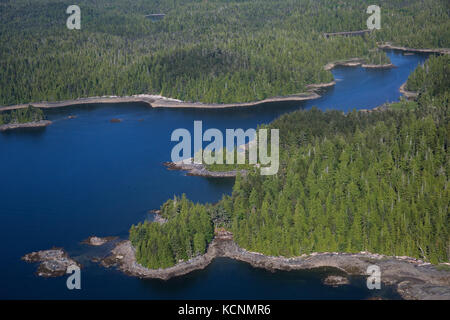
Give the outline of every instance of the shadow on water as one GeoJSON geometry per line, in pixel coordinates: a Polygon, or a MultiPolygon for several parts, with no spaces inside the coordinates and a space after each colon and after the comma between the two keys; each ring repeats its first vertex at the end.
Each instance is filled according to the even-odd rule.
{"type": "Polygon", "coordinates": [[[212,296],[216,299],[367,299],[377,297],[392,299],[401,299],[392,287],[382,286],[381,290],[371,290],[367,289],[365,277],[349,277],[350,284],[333,287],[323,284],[323,279],[329,275],[342,275],[339,270],[331,268],[321,268],[310,270],[288,271],[281,271],[271,272],[264,269],[254,268],[249,264],[227,258],[216,258],[207,268],[193,272],[184,276],[166,281],[160,280],[141,280],[140,284],[145,290],[160,292],[163,298],[173,297],[195,299],[206,299],[212,296]],[[215,286],[208,286],[211,282],[215,286]]]}
{"type": "Polygon", "coordinates": [[[46,127],[22,127],[24,128],[19,128],[12,130],[8,130],[0,132],[5,138],[12,138],[14,139],[24,137],[22,136],[34,137],[38,140],[42,134],[44,134],[46,127]]]}

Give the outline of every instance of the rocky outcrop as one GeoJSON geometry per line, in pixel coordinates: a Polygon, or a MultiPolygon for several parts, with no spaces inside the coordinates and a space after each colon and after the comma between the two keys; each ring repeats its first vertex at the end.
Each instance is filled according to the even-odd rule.
{"type": "MultiPolygon", "coordinates": [[[[247,107],[255,106],[266,103],[289,101],[302,101],[320,98],[320,95],[314,92],[306,92],[284,96],[267,98],[259,101],[229,103],[225,104],[215,103],[188,102],[156,95],[142,94],[130,96],[109,96],[82,98],[72,100],[53,102],[37,102],[33,103],[34,106],[42,109],[51,108],[57,108],[76,105],[98,104],[105,103],[144,103],[153,108],[198,108],[213,109],[224,108],[247,107]]],[[[19,109],[28,107],[29,104],[20,104],[0,107],[0,111],[19,109]]]]}
{"type": "Polygon", "coordinates": [[[219,171],[209,171],[204,164],[198,164],[191,162],[187,162],[181,161],[179,162],[165,162],[164,165],[170,170],[177,170],[186,171],[188,176],[197,176],[213,178],[229,178],[236,177],[239,172],[243,176],[247,174],[247,170],[241,170],[219,171]]]}
{"type": "Polygon", "coordinates": [[[67,253],[61,248],[52,248],[54,249],[45,250],[29,253],[22,257],[22,261],[23,260],[30,263],[40,263],[37,270],[36,275],[44,277],[57,277],[66,274],[67,268],[73,265],[80,267],[79,263],[69,257],[67,253]]]}
{"type": "Polygon", "coordinates": [[[165,101],[161,100],[155,100],[155,102],[151,104],[152,107],[157,108],[161,107],[166,108],[194,108],[217,109],[227,108],[246,107],[251,107],[256,106],[267,103],[279,102],[300,101],[311,100],[320,98],[321,96],[311,90],[310,92],[294,94],[286,96],[272,97],[257,101],[247,102],[227,103],[223,104],[215,103],[188,102],[165,101]]]}
{"type": "Polygon", "coordinates": [[[388,64],[362,64],[361,67],[371,69],[389,69],[397,67],[394,64],[390,63],[388,64]]]}
{"type": "Polygon", "coordinates": [[[40,128],[45,127],[51,124],[52,122],[48,120],[43,120],[34,122],[18,123],[12,123],[8,124],[0,125],[0,131],[5,131],[23,128],[40,128]]]}
{"type": "Polygon", "coordinates": [[[406,88],[407,82],[406,82],[402,84],[399,90],[407,99],[413,100],[417,98],[419,93],[411,91],[407,91],[406,88]]]}
{"type": "MultiPolygon", "coordinates": [[[[450,299],[450,272],[436,269],[433,265],[411,257],[393,257],[365,252],[355,253],[314,253],[291,258],[268,256],[255,252],[251,252],[239,247],[233,240],[232,234],[226,231],[218,232],[205,254],[166,269],[150,270],[136,263],[135,250],[129,241],[124,241],[120,243],[112,250],[111,255],[102,261],[102,265],[109,267],[114,265],[127,274],[144,278],[153,278],[166,279],[183,275],[192,271],[205,268],[215,257],[225,257],[249,263],[254,267],[267,269],[272,271],[279,270],[297,270],[330,267],[337,269],[350,275],[367,275],[367,268],[371,265],[377,265],[381,271],[381,281],[386,284],[396,286],[399,293],[404,299],[450,299]]],[[[340,283],[344,283],[345,279],[338,279],[340,283]]]]}
{"type": "Polygon", "coordinates": [[[167,222],[169,220],[165,218],[161,215],[161,210],[154,209],[147,212],[152,215],[153,215],[152,223],[153,222],[157,222],[155,223],[163,224],[167,222]]]}
{"type": "Polygon", "coordinates": [[[358,110],[359,112],[368,113],[384,111],[389,110],[389,103],[388,103],[381,105],[372,109],[362,109],[358,110]]]}
{"type": "Polygon", "coordinates": [[[118,238],[119,237],[103,237],[91,236],[86,239],[82,241],[82,244],[85,244],[93,246],[99,246],[103,245],[108,242],[109,242],[118,238]]]}
{"type": "Polygon", "coordinates": [[[440,48],[426,49],[410,48],[402,46],[398,46],[394,45],[389,42],[386,42],[386,43],[378,45],[378,48],[382,49],[386,49],[397,50],[407,52],[431,53],[448,54],[450,54],[450,49],[448,48],[440,48]]]}
{"type": "Polygon", "coordinates": [[[118,266],[119,269],[128,275],[135,276],[142,278],[154,278],[166,280],[175,277],[189,273],[195,270],[202,269],[209,265],[212,260],[215,256],[207,252],[206,254],[195,257],[185,262],[181,262],[176,265],[175,266],[163,269],[148,269],[137,263],[135,256],[135,249],[129,240],[120,242],[112,251],[110,255],[101,261],[101,265],[108,268],[114,266],[118,266]]]}
{"type": "Polygon", "coordinates": [[[338,286],[345,285],[349,284],[349,281],[347,277],[339,276],[335,275],[331,275],[327,277],[323,280],[323,284],[335,287],[338,286]]]}
{"type": "Polygon", "coordinates": [[[367,29],[365,30],[350,31],[342,32],[337,32],[325,33],[322,35],[326,38],[328,38],[336,36],[344,36],[348,37],[353,36],[361,36],[368,33],[370,33],[374,30],[367,29]]]}
{"type": "Polygon", "coordinates": [[[339,61],[337,61],[329,63],[324,66],[324,69],[328,71],[338,66],[354,67],[362,65],[364,61],[362,59],[358,58],[354,58],[345,60],[339,61]]]}
{"type": "Polygon", "coordinates": [[[319,90],[332,87],[337,84],[336,83],[335,81],[334,81],[332,81],[327,83],[311,84],[306,86],[307,89],[312,90],[319,90]]]}

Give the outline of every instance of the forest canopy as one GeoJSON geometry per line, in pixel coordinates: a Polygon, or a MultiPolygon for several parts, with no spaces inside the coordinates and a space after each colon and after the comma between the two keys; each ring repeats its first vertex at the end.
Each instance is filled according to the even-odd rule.
{"type": "Polygon", "coordinates": [[[425,93],[432,95],[439,96],[449,90],[450,86],[450,55],[444,55],[442,56],[431,56],[428,61],[416,69],[408,78],[406,89],[410,91],[415,91],[420,94],[425,93]]]}
{"type": "Polygon", "coordinates": [[[358,57],[369,63],[381,64],[390,62],[385,53],[376,47],[378,41],[390,41],[395,44],[421,48],[450,47],[450,24],[448,2],[444,0],[377,1],[382,10],[382,28],[362,37],[323,37],[324,32],[350,31],[366,29],[367,7],[373,3],[367,0],[286,0],[282,1],[264,0],[176,0],[170,1],[148,0],[77,0],[81,13],[81,30],[67,30],[66,25],[66,8],[73,3],[59,0],[7,0],[0,3],[0,105],[73,99],[83,97],[108,95],[157,94],[189,101],[215,102],[220,103],[253,101],[271,97],[305,92],[307,84],[328,82],[333,79],[331,72],[322,68],[328,62],[358,57]],[[153,13],[165,13],[164,19],[153,21],[144,16],[153,13]]]}
{"type": "Polygon", "coordinates": [[[14,110],[0,112],[0,125],[9,124],[15,124],[31,122],[35,122],[43,120],[45,117],[43,111],[39,108],[34,107],[30,105],[26,108],[22,108],[14,110]]]}

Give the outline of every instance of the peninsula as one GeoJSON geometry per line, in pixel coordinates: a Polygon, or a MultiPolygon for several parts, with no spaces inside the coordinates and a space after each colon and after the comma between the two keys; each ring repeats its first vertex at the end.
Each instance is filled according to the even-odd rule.
{"type": "Polygon", "coordinates": [[[0,131],[5,131],[17,129],[22,128],[36,128],[45,127],[51,124],[52,121],[46,120],[42,110],[31,105],[21,108],[16,109],[0,110],[0,131]]]}
{"type": "Polygon", "coordinates": [[[330,252],[305,254],[299,257],[286,258],[279,256],[267,256],[240,248],[233,240],[233,235],[225,230],[216,230],[216,235],[205,254],[197,256],[187,261],[179,263],[172,267],[161,269],[149,269],[142,266],[136,261],[135,250],[130,241],[123,241],[117,244],[109,256],[102,260],[101,264],[106,267],[116,266],[127,275],[143,278],[157,278],[165,280],[192,272],[207,267],[216,257],[225,257],[249,263],[254,267],[267,269],[271,271],[280,270],[297,270],[312,269],[324,267],[331,267],[350,275],[367,276],[367,266],[375,264],[381,268],[383,284],[394,285],[401,296],[405,299],[450,299],[450,271],[439,270],[434,266],[414,258],[403,256],[388,256],[366,252],[354,253],[342,253],[330,252]]]}

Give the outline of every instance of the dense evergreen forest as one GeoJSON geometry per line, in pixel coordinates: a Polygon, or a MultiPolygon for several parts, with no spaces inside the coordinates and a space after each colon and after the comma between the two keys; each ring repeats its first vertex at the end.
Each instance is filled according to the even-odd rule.
{"type": "Polygon", "coordinates": [[[440,56],[429,60],[411,76],[411,82],[418,83],[420,95],[414,109],[389,109],[384,111],[343,113],[339,111],[323,112],[319,110],[298,111],[282,116],[266,127],[280,129],[280,171],[275,176],[262,176],[256,170],[245,177],[237,177],[231,196],[224,196],[218,204],[195,205],[186,199],[169,201],[162,206],[163,215],[170,220],[165,224],[142,224],[131,228],[130,237],[138,252],[138,261],[148,267],[166,266],[203,252],[206,248],[204,244],[212,239],[212,226],[227,228],[233,232],[235,241],[244,248],[270,255],[297,256],[314,252],[352,252],[367,251],[391,255],[407,255],[436,263],[450,260],[449,196],[448,176],[449,164],[449,107],[450,96],[448,56],[440,56]]]}
{"type": "Polygon", "coordinates": [[[39,108],[34,107],[30,105],[26,108],[19,109],[15,110],[7,111],[0,112],[0,125],[7,124],[13,124],[31,122],[40,121],[44,119],[44,115],[43,111],[39,108]]]}
{"type": "Polygon", "coordinates": [[[64,0],[1,0],[0,5],[0,105],[34,102],[45,100],[50,101],[100,95],[128,95],[142,93],[159,94],[188,101],[219,102],[240,102],[258,100],[268,97],[304,92],[307,84],[332,81],[332,74],[322,68],[327,62],[360,56],[370,63],[387,63],[389,58],[375,47],[378,41],[391,41],[396,44],[422,48],[439,47],[450,47],[450,25],[448,0],[377,1],[382,10],[382,29],[361,37],[335,37],[324,39],[323,32],[348,31],[366,29],[367,7],[373,3],[367,0],[336,1],[332,0],[233,0],[173,0],[169,1],[149,0],[80,0],[76,2],[81,9],[81,30],[67,30],[66,25],[66,9],[72,2],[64,0]],[[166,13],[165,17],[157,22],[144,16],[151,13],[166,13]]]}
{"type": "Polygon", "coordinates": [[[214,233],[213,224],[209,212],[210,206],[194,204],[183,195],[181,199],[175,198],[166,202],[162,207],[161,213],[162,217],[169,220],[163,225],[158,223],[147,222],[134,226],[130,229],[130,239],[136,250],[136,256],[138,261],[143,265],[149,268],[169,267],[182,260],[187,260],[195,255],[202,254],[206,251],[207,245],[212,240],[214,233]]]}
{"type": "Polygon", "coordinates": [[[414,91],[420,94],[424,93],[432,95],[440,95],[450,89],[450,55],[446,55],[442,56],[431,56],[427,62],[413,72],[408,78],[406,88],[409,91],[414,91]]]}

